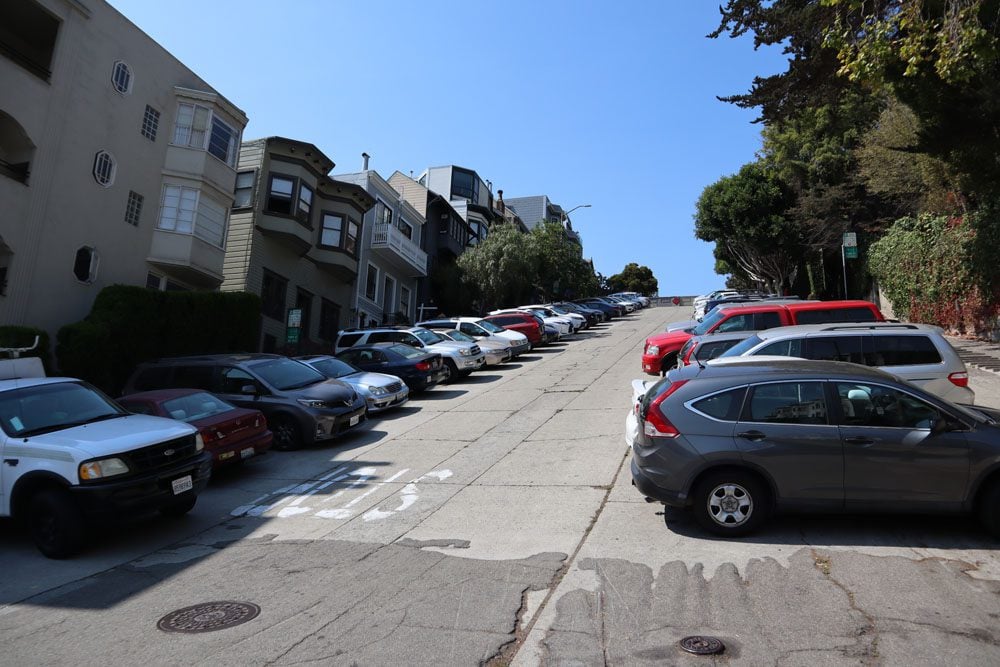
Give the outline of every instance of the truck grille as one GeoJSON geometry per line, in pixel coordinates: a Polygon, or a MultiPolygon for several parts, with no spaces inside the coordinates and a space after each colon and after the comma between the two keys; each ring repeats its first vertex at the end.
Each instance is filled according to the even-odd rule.
{"type": "Polygon", "coordinates": [[[132,472],[142,472],[154,470],[161,467],[165,467],[193,456],[196,454],[196,436],[192,434],[147,447],[128,452],[125,456],[132,472]]]}
{"type": "Polygon", "coordinates": [[[476,355],[480,354],[481,350],[479,346],[477,345],[473,345],[472,348],[472,352],[475,356],[476,355]]]}

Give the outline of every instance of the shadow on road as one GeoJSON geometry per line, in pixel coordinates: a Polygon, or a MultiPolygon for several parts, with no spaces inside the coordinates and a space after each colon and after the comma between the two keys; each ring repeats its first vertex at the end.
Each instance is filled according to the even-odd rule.
{"type": "Polygon", "coordinates": [[[458,397],[468,392],[466,390],[454,389],[446,389],[437,388],[423,392],[411,398],[411,401],[415,400],[420,401],[431,400],[436,401],[449,399],[458,397]]]}

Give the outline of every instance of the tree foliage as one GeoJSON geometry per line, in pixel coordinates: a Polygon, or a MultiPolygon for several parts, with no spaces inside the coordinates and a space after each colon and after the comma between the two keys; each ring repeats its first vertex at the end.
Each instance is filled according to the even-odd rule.
{"type": "Polygon", "coordinates": [[[705,188],[698,201],[695,217],[695,233],[697,238],[716,243],[716,258],[754,281],[762,283],[775,290],[781,290],[791,285],[795,278],[803,250],[801,230],[787,215],[792,201],[791,194],[779,177],[760,163],[751,163],[743,166],[737,174],[723,178],[705,188]]]}
{"type": "Polygon", "coordinates": [[[607,280],[608,287],[614,292],[636,292],[648,296],[652,296],[658,293],[658,282],[650,268],[633,262],[627,264],[621,272],[610,276],[607,280]]]}

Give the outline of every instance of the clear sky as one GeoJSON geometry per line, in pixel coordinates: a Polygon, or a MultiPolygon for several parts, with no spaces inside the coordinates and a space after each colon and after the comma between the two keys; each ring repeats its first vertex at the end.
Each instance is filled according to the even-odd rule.
{"type": "Polygon", "coordinates": [[[269,0],[111,0],[112,5],[249,115],[244,139],[278,135],[314,143],[336,162],[335,174],[361,170],[361,152],[372,155],[370,166],[387,178],[396,170],[418,174],[427,167],[454,164],[474,169],[507,198],[543,194],[566,209],[588,203],[570,216],[599,272],[611,276],[632,261],[651,267],[659,282],[661,295],[701,293],[722,286],[724,279],[713,272],[712,246],[694,239],[692,215],[702,188],[752,160],[761,143],[755,113],[718,101],[715,96],[746,92],[754,76],[785,70],[785,61],[778,50],[754,52],[750,39],[705,38],[718,24],[717,0],[506,0],[499,2],[444,0],[269,0]]]}

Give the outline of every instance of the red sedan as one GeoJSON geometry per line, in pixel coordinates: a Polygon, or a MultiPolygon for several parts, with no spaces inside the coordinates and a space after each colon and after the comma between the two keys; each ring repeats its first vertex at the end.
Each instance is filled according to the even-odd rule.
{"type": "Polygon", "coordinates": [[[236,407],[210,393],[195,389],[167,389],[130,394],[117,400],[129,412],[165,417],[187,422],[198,429],[208,452],[212,454],[213,468],[247,459],[265,452],[270,448],[273,436],[261,411],[236,407]]]}

